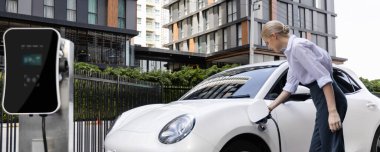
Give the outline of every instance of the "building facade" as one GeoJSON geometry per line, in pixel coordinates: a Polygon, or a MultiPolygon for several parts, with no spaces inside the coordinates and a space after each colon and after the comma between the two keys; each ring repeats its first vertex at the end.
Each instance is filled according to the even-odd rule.
{"type": "Polygon", "coordinates": [[[169,15],[168,10],[162,8],[162,6],[164,2],[163,0],[138,0],[137,3],[137,29],[139,33],[139,35],[133,38],[133,43],[144,47],[157,48],[163,48],[163,43],[168,43],[168,41],[164,41],[164,40],[168,40],[167,36],[165,37],[166,34],[161,34],[163,33],[167,33],[169,29],[163,28],[162,27],[163,23],[166,23],[166,19],[169,15]]]}
{"type": "Polygon", "coordinates": [[[130,39],[138,34],[136,24],[137,20],[136,13],[137,4],[136,0],[0,0],[0,35],[2,36],[5,30],[11,27],[50,27],[54,28],[60,32],[61,36],[74,42],[75,46],[75,61],[82,61],[100,65],[131,66],[134,62],[134,54],[130,47],[130,39]]]}
{"type": "MultiPolygon", "coordinates": [[[[216,64],[227,64],[231,63],[244,64],[249,64],[249,48],[250,14],[250,0],[169,0],[162,7],[169,10],[169,22],[162,26],[169,29],[169,42],[164,44],[164,46],[175,52],[184,52],[187,54],[202,54],[205,65],[216,64]]],[[[337,15],[334,11],[334,0],[262,0],[257,3],[261,7],[254,12],[255,18],[253,22],[254,26],[254,44],[257,48],[254,55],[254,62],[271,61],[285,59],[283,53],[276,53],[268,49],[260,36],[261,30],[264,24],[270,20],[278,20],[286,24],[291,28],[290,33],[300,37],[307,38],[328,51],[335,63],[342,63],[347,59],[336,57],[335,39],[337,38],[335,30],[335,18],[337,15]]]]}

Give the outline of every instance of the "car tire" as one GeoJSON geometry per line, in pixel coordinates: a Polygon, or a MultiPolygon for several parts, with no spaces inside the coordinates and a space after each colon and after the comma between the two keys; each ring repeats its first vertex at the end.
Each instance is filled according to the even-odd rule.
{"type": "Polygon", "coordinates": [[[226,145],[225,145],[221,151],[222,152],[263,152],[263,151],[260,147],[249,141],[245,140],[236,140],[226,145]]]}
{"type": "Polygon", "coordinates": [[[380,125],[376,132],[373,140],[371,148],[371,152],[380,152],[380,125]]]}

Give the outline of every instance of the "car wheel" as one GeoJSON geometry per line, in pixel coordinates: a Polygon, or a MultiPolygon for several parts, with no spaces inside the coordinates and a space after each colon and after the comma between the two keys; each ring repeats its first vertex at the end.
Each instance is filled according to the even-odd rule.
{"type": "Polygon", "coordinates": [[[236,140],[223,147],[224,148],[220,151],[223,152],[262,152],[263,150],[258,146],[251,142],[244,140],[236,140]]]}
{"type": "Polygon", "coordinates": [[[376,132],[372,143],[371,152],[380,152],[380,125],[376,132]]]}

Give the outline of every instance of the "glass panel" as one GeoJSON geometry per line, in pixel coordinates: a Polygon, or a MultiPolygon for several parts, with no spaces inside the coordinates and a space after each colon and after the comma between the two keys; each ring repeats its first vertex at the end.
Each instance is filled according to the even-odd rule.
{"type": "Polygon", "coordinates": [[[44,5],[50,6],[54,6],[54,0],[44,0],[44,5]]]}
{"type": "Polygon", "coordinates": [[[44,6],[44,17],[49,18],[54,18],[54,7],[50,6],[44,6]]]}
{"type": "Polygon", "coordinates": [[[17,0],[8,0],[6,4],[7,6],[7,12],[16,13],[17,13],[17,8],[18,4],[17,0]]]}
{"type": "Polygon", "coordinates": [[[287,18],[287,4],[282,2],[278,2],[277,9],[278,20],[283,23],[286,24],[288,23],[287,18]]]}
{"type": "Polygon", "coordinates": [[[305,19],[306,29],[311,30],[312,30],[312,27],[313,23],[312,25],[313,17],[312,19],[313,15],[312,17],[312,11],[308,9],[305,9],[306,13],[305,11],[305,19]]]}
{"type": "Polygon", "coordinates": [[[327,50],[327,38],[324,36],[318,36],[317,43],[317,45],[326,50],[327,50]]]}
{"type": "Polygon", "coordinates": [[[95,0],[89,0],[88,3],[88,12],[93,13],[97,13],[97,1],[95,0]]]}
{"type": "Polygon", "coordinates": [[[305,28],[305,9],[300,7],[299,8],[300,22],[300,28],[305,28]]]}
{"type": "Polygon", "coordinates": [[[67,0],[67,9],[74,10],[76,10],[76,0],[67,0]]]}
{"type": "Polygon", "coordinates": [[[76,11],[74,10],[67,10],[67,20],[70,21],[76,21],[76,11]]]}
{"type": "Polygon", "coordinates": [[[88,23],[91,24],[96,24],[96,20],[97,18],[96,14],[93,14],[89,13],[88,16],[88,23]]]}
{"type": "Polygon", "coordinates": [[[318,13],[318,17],[317,28],[318,30],[317,31],[325,33],[327,32],[326,25],[327,27],[326,22],[326,14],[322,13],[318,13]]]}
{"type": "Polygon", "coordinates": [[[314,6],[314,0],[301,0],[301,3],[312,7],[314,6]]]}
{"type": "Polygon", "coordinates": [[[125,0],[118,0],[118,16],[124,18],[125,18],[125,0]]]}

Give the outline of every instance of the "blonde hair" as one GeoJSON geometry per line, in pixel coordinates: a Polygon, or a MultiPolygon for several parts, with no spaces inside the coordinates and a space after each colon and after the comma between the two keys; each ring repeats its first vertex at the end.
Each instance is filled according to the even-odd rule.
{"type": "Polygon", "coordinates": [[[282,23],[282,22],[275,20],[271,20],[273,21],[268,21],[263,27],[261,34],[262,38],[266,38],[270,37],[271,34],[277,34],[283,37],[289,37],[289,26],[282,23]]]}

